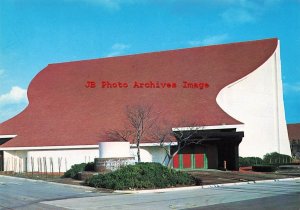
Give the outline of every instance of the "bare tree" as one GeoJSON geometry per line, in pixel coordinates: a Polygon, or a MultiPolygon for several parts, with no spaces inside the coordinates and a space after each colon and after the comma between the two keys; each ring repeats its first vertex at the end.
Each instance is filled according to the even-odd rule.
{"type": "Polygon", "coordinates": [[[58,160],[58,164],[59,176],[61,171],[62,157],[59,157],[58,160]]]}
{"type": "Polygon", "coordinates": [[[142,105],[138,105],[134,106],[127,106],[126,108],[126,112],[127,118],[133,129],[134,140],[134,144],[135,142],[137,146],[137,152],[138,162],[141,162],[140,155],[140,144],[143,139],[144,138],[147,131],[149,131],[154,124],[156,118],[152,116],[152,106],[142,105]]]}
{"type": "Polygon", "coordinates": [[[160,146],[165,150],[166,156],[163,162],[167,159],[167,164],[169,167],[173,159],[183,148],[190,144],[200,144],[209,137],[202,132],[200,136],[198,131],[203,130],[203,127],[197,127],[195,123],[189,123],[182,121],[175,126],[168,122],[163,121],[159,122],[157,116],[159,116],[152,111],[152,106],[144,105],[134,105],[132,106],[127,106],[125,111],[126,117],[128,123],[125,125],[130,125],[121,130],[112,130],[105,132],[104,137],[109,140],[114,141],[127,141],[135,143],[137,147],[137,152],[138,162],[142,161],[141,160],[140,155],[140,145],[141,141],[147,138],[151,138],[159,142],[160,146]],[[176,146],[175,151],[171,151],[171,146],[176,146]],[[183,127],[183,125],[190,125],[183,129],[179,129],[179,127],[183,127]]]}
{"type": "Polygon", "coordinates": [[[52,176],[53,178],[54,176],[54,171],[53,158],[51,157],[49,158],[50,164],[50,168],[52,176]]]}
{"type": "Polygon", "coordinates": [[[31,168],[32,176],[33,178],[34,168],[34,157],[31,157],[31,168]]]}
{"type": "Polygon", "coordinates": [[[129,141],[131,136],[132,136],[133,132],[134,131],[129,129],[126,129],[122,130],[112,130],[105,132],[105,138],[106,138],[112,141],[129,141]]]}
{"type": "Polygon", "coordinates": [[[111,130],[106,132],[105,135],[107,139],[114,141],[126,141],[133,142],[137,147],[137,152],[138,162],[141,162],[140,151],[140,145],[141,141],[145,139],[146,136],[148,131],[150,131],[151,127],[154,125],[156,118],[153,113],[152,106],[146,105],[142,105],[138,105],[126,106],[125,112],[128,126],[125,129],[121,130],[111,130]]]}
{"type": "Polygon", "coordinates": [[[48,158],[44,157],[43,157],[42,161],[43,159],[44,171],[47,179],[47,171],[48,173],[47,166],[47,159],[48,158]]]}
{"type": "MultiPolygon", "coordinates": [[[[200,144],[209,137],[205,134],[203,134],[199,135],[201,129],[202,131],[204,127],[197,127],[192,124],[192,125],[183,129],[176,126],[175,128],[169,127],[162,128],[158,125],[156,125],[156,126],[152,133],[155,139],[159,139],[160,147],[164,149],[166,153],[166,156],[163,162],[167,159],[167,166],[170,167],[170,165],[174,157],[188,145],[193,144],[200,144]],[[173,145],[175,149],[172,153],[171,148],[173,145]]],[[[164,124],[171,125],[168,123],[162,123],[164,124]]]]}

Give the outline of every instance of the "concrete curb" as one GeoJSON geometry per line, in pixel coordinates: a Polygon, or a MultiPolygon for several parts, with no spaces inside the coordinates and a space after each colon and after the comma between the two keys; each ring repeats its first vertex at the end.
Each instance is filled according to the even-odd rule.
{"type": "Polygon", "coordinates": [[[158,189],[148,190],[117,190],[113,192],[120,193],[129,193],[133,194],[148,193],[160,193],[174,191],[181,191],[188,190],[203,189],[214,188],[230,186],[234,186],[252,184],[265,183],[272,182],[289,181],[296,180],[300,180],[300,177],[295,177],[297,178],[287,178],[281,179],[263,180],[255,181],[241,182],[233,183],[217,184],[211,185],[195,186],[187,187],[169,188],[158,189]]]}
{"type": "Polygon", "coordinates": [[[28,179],[30,178],[17,177],[2,175],[0,175],[0,177],[7,177],[13,179],[19,179],[33,182],[37,182],[48,183],[58,185],[68,186],[71,187],[84,189],[94,191],[98,190],[97,189],[92,187],[86,186],[75,185],[62,183],[47,181],[42,180],[28,179]]]}

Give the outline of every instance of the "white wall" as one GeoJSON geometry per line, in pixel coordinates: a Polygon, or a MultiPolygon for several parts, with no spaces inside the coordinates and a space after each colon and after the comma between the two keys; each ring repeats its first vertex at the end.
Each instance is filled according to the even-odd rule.
{"type": "MultiPolygon", "coordinates": [[[[45,172],[45,164],[48,173],[52,172],[51,161],[52,160],[54,172],[59,172],[59,159],[61,164],[60,168],[60,172],[64,172],[69,169],[72,165],[81,163],[94,162],[94,158],[99,158],[99,148],[94,149],[58,149],[36,150],[4,151],[4,170],[7,171],[23,172],[26,171],[26,165],[28,173],[32,171],[37,172],[45,172]]],[[[154,162],[163,163],[166,154],[164,150],[158,146],[146,146],[141,148],[141,162],[154,162]]],[[[135,157],[135,162],[137,162],[137,151],[136,147],[131,147],[129,153],[129,157],[135,157]]],[[[108,148],[105,148],[110,150],[114,148],[112,147],[108,148]]]]}
{"type": "Polygon", "coordinates": [[[61,163],[60,171],[64,172],[69,169],[72,165],[85,162],[85,163],[90,162],[94,162],[94,158],[99,157],[99,151],[96,147],[96,149],[58,149],[48,150],[14,151],[4,151],[4,171],[14,171],[19,172],[26,171],[25,167],[27,164],[27,171],[30,172],[32,171],[32,165],[33,167],[33,171],[45,172],[45,163],[46,165],[47,173],[52,171],[51,165],[53,165],[53,172],[59,172],[59,159],[61,163]],[[51,164],[51,159],[52,161],[53,164],[51,164]]]}
{"type": "Polygon", "coordinates": [[[282,90],[282,86],[280,62],[280,51],[278,47],[273,55],[262,65],[253,72],[240,80],[227,86],[221,90],[216,99],[217,102],[224,111],[234,118],[245,124],[244,129],[244,137],[240,146],[240,156],[257,156],[262,157],[264,154],[272,152],[278,152],[284,154],[291,155],[287,131],[285,116],[282,90]]]}
{"type": "Polygon", "coordinates": [[[99,158],[123,158],[130,157],[130,152],[129,154],[130,149],[130,145],[129,142],[124,142],[100,142],[99,145],[99,158]]]}
{"type": "MultiPolygon", "coordinates": [[[[145,146],[147,147],[142,147],[140,148],[141,158],[141,162],[157,162],[166,165],[166,162],[165,158],[166,154],[164,149],[158,146],[145,146]],[[165,162],[162,161],[164,161],[165,159],[165,162]]],[[[138,160],[137,155],[137,148],[133,147],[130,150],[131,156],[135,157],[135,162],[139,161],[138,160]]]]}
{"type": "Polygon", "coordinates": [[[22,172],[25,170],[26,164],[26,159],[27,151],[4,151],[4,171],[9,171],[22,172]]]}

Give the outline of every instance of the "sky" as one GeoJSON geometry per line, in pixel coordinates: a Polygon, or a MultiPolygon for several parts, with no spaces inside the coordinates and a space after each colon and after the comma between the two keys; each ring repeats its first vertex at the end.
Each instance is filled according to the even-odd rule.
{"type": "Polygon", "coordinates": [[[288,123],[300,122],[300,0],[0,0],[0,123],[18,114],[28,105],[27,94],[28,85],[35,75],[49,64],[72,61],[150,52],[193,47],[236,42],[262,39],[275,37],[280,40],[283,87],[286,118],[288,123]]]}

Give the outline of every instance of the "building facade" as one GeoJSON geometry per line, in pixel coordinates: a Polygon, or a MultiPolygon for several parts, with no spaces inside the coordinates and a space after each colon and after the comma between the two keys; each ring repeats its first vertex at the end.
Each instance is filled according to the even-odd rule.
{"type": "MultiPolygon", "coordinates": [[[[56,170],[66,171],[73,163],[88,162],[99,156],[98,143],[108,141],[101,137],[102,133],[111,129],[123,129],[125,120],[124,107],[140,103],[152,105],[154,110],[159,113],[161,118],[176,125],[176,128],[190,130],[194,129],[184,122],[188,122],[202,128],[202,135],[208,135],[201,148],[197,146],[185,148],[174,160],[174,167],[195,168],[200,167],[221,168],[226,160],[232,169],[236,169],[238,156],[262,156],[270,151],[291,155],[286,125],[282,92],[282,88],[279,39],[261,40],[167,51],[55,64],[51,64],[37,74],[30,84],[28,90],[29,105],[19,114],[13,118],[0,124],[0,143],[2,170],[24,171],[29,170],[43,162],[47,165],[55,165],[56,170]]],[[[143,154],[142,161],[164,162],[165,155],[157,139],[146,138],[142,143],[143,154]]],[[[134,141],[132,143],[132,155],[135,155],[134,141]]],[[[172,145],[169,150],[176,146],[172,145]]]]}

